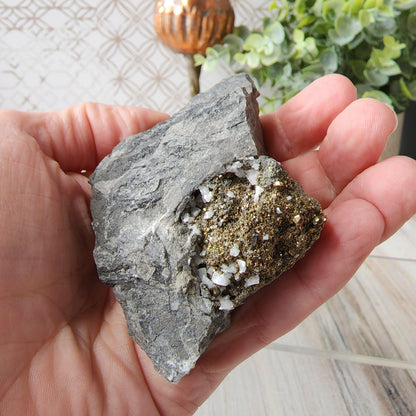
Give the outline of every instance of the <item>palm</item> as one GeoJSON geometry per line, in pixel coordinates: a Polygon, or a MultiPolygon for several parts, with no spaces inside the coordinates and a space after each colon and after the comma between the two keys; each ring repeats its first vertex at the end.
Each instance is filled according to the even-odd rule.
{"type": "MultiPolygon", "coordinates": [[[[32,137],[15,135],[10,129],[3,128],[0,144],[2,179],[11,179],[2,183],[2,210],[0,220],[2,235],[2,252],[0,313],[1,319],[1,339],[7,341],[0,344],[0,396],[2,400],[1,414],[30,414],[28,410],[42,414],[85,414],[86,402],[97,415],[106,405],[104,379],[114,395],[127,394],[131,389],[131,397],[138,397],[133,392],[141,387],[140,367],[134,347],[123,326],[122,314],[109,289],[97,279],[92,253],[94,239],[90,224],[87,180],[82,175],[64,173],[59,165],[45,154],[32,137]],[[11,231],[5,231],[12,225],[11,231]]],[[[138,402],[133,399],[129,402],[137,408],[138,402]]],[[[120,414],[115,410],[108,414],[120,414]]]]}
{"type": "Polygon", "coordinates": [[[9,176],[11,180],[2,184],[2,195],[8,199],[2,210],[1,219],[2,236],[6,235],[5,229],[11,225],[13,234],[9,231],[7,241],[1,243],[8,248],[2,252],[0,315],[2,319],[1,338],[8,341],[0,345],[1,390],[4,406],[11,403],[20,407],[19,412],[3,409],[5,414],[23,414],[33,403],[38,403],[37,411],[41,414],[46,413],[42,405],[49,406],[60,393],[68,397],[75,385],[86,387],[94,369],[91,352],[98,343],[108,303],[108,290],[97,281],[92,257],[93,237],[89,226],[88,203],[87,196],[74,176],[65,174],[56,162],[45,156],[35,141],[29,137],[16,137],[1,142],[2,158],[2,177],[9,176]],[[86,368],[90,370],[90,374],[83,374],[86,368]],[[29,403],[24,397],[29,397],[33,400],[29,403]],[[14,244],[7,246],[11,240],[14,244]]]}
{"type": "Polygon", "coordinates": [[[154,372],[148,359],[128,336],[123,314],[111,291],[97,279],[92,253],[93,239],[89,215],[89,189],[86,178],[77,172],[94,169],[98,160],[107,154],[121,137],[148,128],[164,116],[144,111],[93,106],[73,109],[58,115],[25,116],[16,112],[0,115],[0,230],[0,414],[191,414],[212,391],[232,367],[261,347],[290,329],[346,283],[360,263],[376,244],[393,232],[416,210],[416,197],[401,190],[410,186],[416,171],[415,163],[401,158],[370,168],[382,150],[384,140],[393,128],[394,119],[386,108],[372,101],[352,104],[331,126],[319,152],[304,152],[321,142],[330,123],[353,99],[353,87],[340,78],[332,77],[308,90],[313,97],[318,88],[320,97],[308,101],[307,92],[278,112],[283,130],[271,115],[263,119],[267,145],[271,154],[285,161],[287,169],[300,180],[307,192],[319,198],[326,209],[329,220],[321,238],[304,260],[283,277],[251,298],[235,312],[231,328],[216,338],[199,362],[196,369],[177,386],[170,385],[154,372]],[[361,117],[365,103],[369,116],[349,129],[348,125],[354,116],[361,117]],[[336,85],[339,89],[330,109],[325,100],[336,85]],[[345,151],[338,143],[348,136],[352,138],[345,151]],[[363,133],[367,134],[367,145],[362,146],[358,141],[363,133]],[[296,110],[303,112],[304,125],[299,125],[296,110]],[[355,159],[349,158],[348,146],[355,146],[355,159]],[[372,120],[373,114],[381,114],[379,123],[372,120]]]}

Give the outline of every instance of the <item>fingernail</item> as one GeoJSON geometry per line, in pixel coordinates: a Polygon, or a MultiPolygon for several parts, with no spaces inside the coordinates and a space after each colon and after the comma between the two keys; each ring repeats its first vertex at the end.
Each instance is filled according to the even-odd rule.
{"type": "Polygon", "coordinates": [[[394,116],[395,121],[394,128],[392,129],[390,134],[393,134],[396,130],[398,127],[399,121],[398,116],[394,108],[389,105],[386,106],[391,110],[391,111],[394,116]]]}

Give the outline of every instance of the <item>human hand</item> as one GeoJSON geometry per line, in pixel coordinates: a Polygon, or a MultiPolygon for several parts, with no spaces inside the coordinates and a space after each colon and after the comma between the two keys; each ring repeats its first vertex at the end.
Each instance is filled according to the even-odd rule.
{"type": "Polygon", "coordinates": [[[318,80],[276,112],[262,118],[267,148],[303,186],[307,193],[319,199],[328,218],[320,239],[300,262],[276,281],[251,297],[233,313],[231,327],[216,338],[199,360],[195,369],[177,385],[170,384],[154,371],[150,361],[139,347],[129,338],[122,310],[109,288],[99,282],[92,257],[93,237],[89,213],[90,190],[86,177],[121,138],[146,129],[165,117],[160,114],[138,109],[88,104],[57,113],[32,114],[4,111],[0,113],[0,337],[0,414],[79,414],[190,415],[205,400],[231,369],[256,351],[294,327],[315,309],[344,286],[374,247],[397,230],[416,210],[416,194],[411,191],[416,171],[416,162],[400,156],[375,164],[396,122],[394,114],[381,103],[368,99],[355,101],[355,87],[342,76],[332,75],[318,80]]]}

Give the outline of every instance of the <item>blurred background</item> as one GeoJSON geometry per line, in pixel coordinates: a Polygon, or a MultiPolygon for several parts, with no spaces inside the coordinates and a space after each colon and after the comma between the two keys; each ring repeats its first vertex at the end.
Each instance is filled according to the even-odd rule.
{"type": "MultiPolygon", "coordinates": [[[[41,111],[56,110],[85,101],[95,101],[111,104],[142,106],[170,113],[182,107],[189,100],[189,81],[183,55],[173,52],[158,39],[153,24],[153,13],[156,0],[0,0],[0,107],[29,111],[41,111]]],[[[236,15],[236,24],[245,24],[251,27],[260,26],[271,0],[233,0],[232,4],[236,15]]],[[[201,78],[201,90],[206,89],[230,71],[224,67],[211,74],[203,74],[201,78]]]]}

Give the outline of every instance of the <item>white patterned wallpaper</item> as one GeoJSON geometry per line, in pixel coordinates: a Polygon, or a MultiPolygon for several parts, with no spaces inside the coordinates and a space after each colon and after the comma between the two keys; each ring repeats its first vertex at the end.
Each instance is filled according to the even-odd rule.
{"type": "MultiPolygon", "coordinates": [[[[183,106],[189,98],[188,78],[183,57],[171,51],[158,40],[153,25],[153,7],[157,0],[0,0],[0,107],[30,111],[56,110],[85,101],[96,101],[111,104],[143,106],[171,113],[183,106]]],[[[232,0],[236,16],[236,24],[244,23],[251,27],[259,27],[271,0],[232,0]]],[[[201,81],[203,90],[225,76],[228,70],[224,67],[222,71],[203,75],[201,81]]]]}

